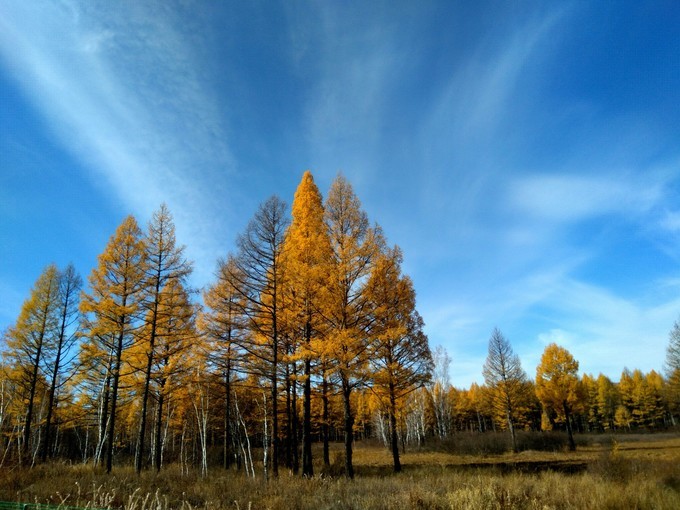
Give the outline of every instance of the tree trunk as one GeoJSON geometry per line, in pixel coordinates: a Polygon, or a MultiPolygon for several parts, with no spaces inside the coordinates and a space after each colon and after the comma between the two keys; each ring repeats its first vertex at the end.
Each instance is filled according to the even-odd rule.
{"type": "Polygon", "coordinates": [[[35,361],[32,368],[32,372],[30,382],[29,397],[26,414],[24,428],[22,451],[20,454],[20,461],[24,456],[28,460],[30,457],[30,450],[29,446],[32,420],[39,365],[41,354],[43,339],[43,334],[41,334],[37,350],[35,361]]]}
{"type": "MultiPolygon", "coordinates": [[[[111,392],[111,402],[110,421],[108,430],[107,445],[106,473],[110,473],[112,469],[114,446],[117,399],[119,383],[123,344],[124,334],[122,330],[118,336],[117,343],[116,356],[113,374],[113,382],[111,392]]],[[[125,306],[125,301],[123,301],[123,306],[125,306]]],[[[125,320],[123,319],[123,325],[125,320]]]]}
{"type": "Polygon", "coordinates": [[[507,411],[507,420],[510,432],[511,433],[512,449],[514,453],[517,453],[518,451],[516,440],[516,435],[514,425],[512,418],[511,411],[507,411]]]}
{"type": "Polygon", "coordinates": [[[304,377],[305,375],[303,394],[303,422],[302,471],[303,477],[313,477],[314,473],[313,469],[311,448],[312,444],[311,437],[311,362],[308,357],[304,363],[304,377]]]}
{"type": "Polygon", "coordinates": [[[293,444],[292,448],[293,460],[292,458],[293,465],[292,469],[294,474],[298,474],[300,466],[299,457],[299,417],[297,409],[297,364],[294,364],[293,371],[294,379],[292,383],[292,440],[293,444]]]}
{"type": "Polygon", "coordinates": [[[45,437],[41,457],[42,462],[45,462],[49,454],[51,439],[51,425],[53,410],[55,406],[55,399],[57,382],[61,363],[62,351],[64,345],[69,306],[68,296],[66,296],[66,300],[63,305],[60,321],[60,329],[56,351],[56,355],[52,372],[52,379],[49,392],[47,414],[45,426],[45,437]]]}
{"type": "Polygon", "coordinates": [[[324,370],[322,384],[322,398],[323,406],[322,425],[323,447],[323,462],[326,467],[330,467],[329,444],[329,413],[328,390],[328,382],[325,373],[325,368],[324,370]]]}
{"type": "Polygon", "coordinates": [[[158,406],[156,415],[155,426],[156,431],[155,436],[153,466],[158,473],[160,471],[162,463],[162,450],[163,446],[162,435],[162,425],[165,384],[165,378],[161,382],[161,386],[159,390],[158,399],[158,406]]]}
{"type": "Polygon", "coordinates": [[[38,374],[44,341],[47,330],[47,308],[43,312],[41,328],[39,335],[36,355],[34,364],[33,364],[30,382],[29,399],[25,423],[23,441],[23,451],[20,457],[24,454],[30,455],[30,450],[29,445],[33,411],[38,374]]]}
{"type": "Polygon", "coordinates": [[[351,386],[343,373],[342,378],[344,409],[344,420],[345,436],[344,440],[345,446],[345,474],[348,479],[353,479],[354,473],[352,458],[353,431],[354,419],[351,410],[351,404],[350,400],[351,390],[351,386]]]}
{"type": "Polygon", "coordinates": [[[148,398],[150,387],[151,371],[153,362],[153,358],[155,330],[155,323],[152,327],[152,331],[149,346],[149,351],[147,354],[147,365],[145,371],[145,378],[142,399],[140,423],[137,440],[137,446],[135,456],[135,470],[137,474],[141,473],[143,460],[147,413],[148,398]]]}
{"type": "Polygon", "coordinates": [[[225,372],[225,409],[223,423],[223,466],[225,470],[230,468],[231,463],[231,454],[230,450],[231,444],[230,417],[231,399],[230,376],[230,362],[228,362],[225,372]]]}
{"type": "Polygon", "coordinates": [[[285,363],[285,391],[286,401],[285,405],[286,419],[286,428],[285,432],[286,436],[285,453],[285,464],[288,469],[292,469],[293,465],[292,456],[292,413],[290,367],[289,363],[285,363]]]}
{"type": "Polygon", "coordinates": [[[399,455],[397,427],[396,412],[396,403],[394,383],[390,382],[389,386],[390,398],[389,414],[391,439],[391,447],[393,459],[393,471],[396,473],[401,471],[401,465],[399,455]]]}
{"type": "Polygon", "coordinates": [[[274,478],[278,477],[279,448],[278,427],[278,355],[278,343],[276,330],[274,334],[273,362],[272,366],[271,383],[272,417],[271,421],[272,425],[271,438],[271,446],[272,454],[271,462],[272,468],[271,473],[274,478]]]}
{"type": "Polygon", "coordinates": [[[570,451],[575,451],[576,447],[573,435],[570,412],[569,407],[566,401],[563,401],[563,409],[564,409],[566,425],[568,434],[569,448],[570,451]]]}
{"type": "Polygon", "coordinates": [[[100,407],[101,413],[99,422],[97,444],[94,457],[94,461],[95,465],[99,465],[101,460],[102,449],[106,441],[108,434],[109,414],[108,416],[109,409],[111,376],[109,371],[110,365],[107,368],[107,374],[105,380],[101,398],[102,402],[100,407]]]}

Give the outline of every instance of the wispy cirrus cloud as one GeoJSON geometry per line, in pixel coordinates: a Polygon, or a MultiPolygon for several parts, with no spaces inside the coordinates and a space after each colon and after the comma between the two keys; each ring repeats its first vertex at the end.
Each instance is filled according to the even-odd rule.
{"type": "MultiPolygon", "coordinates": [[[[422,303],[431,339],[444,338],[452,356],[452,378],[455,385],[467,386],[470,381],[482,382],[481,369],[486,357],[486,346],[493,327],[499,327],[509,339],[529,376],[533,377],[543,351],[547,344],[555,342],[569,350],[580,363],[580,373],[603,373],[616,381],[624,367],[646,370],[662,370],[669,331],[680,310],[680,298],[654,292],[647,296],[626,297],[603,287],[575,279],[569,271],[555,272],[546,271],[518,281],[499,282],[497,286],[469,293],[466,300],[439,306],[429,302],[422,303]]],[[[651,282],[650,289],[657,283],[651,282]]]]}
{"type": "MultiPolygon", "coordinates": [[[[616,380],[624,367],[641,369],[645,371],[662,369],[669,331],[680,310],[680,298],[670,299],[655,299],[649,302],[641,298],[626,298],[600,287],[572,279],[566,279],[557,285],[547,305],[553,307],[563,323],[540,333],[537,338],[539,344],[544,346],[551,342],[556,342],[566,347],[580,362],[581,373],[595,373],[602,372],[616,380]]],[[[525,353],[531,365],[537,364],[540,358],[540,349],[525,353]]]]}
{"type": "Polygon", "coordinates": [[[659,205],[664,197],[663,191],[664,183],[644,175],[631,177],[625,173],[608,174],[599,173],[586,175],[558,174],[540,174],[521,177],[511,183],[509,194],[509,206],[518,211],[539,221],[560,222],[574,222],[610,214],[631,215],[645,214],[659,205]]]}
{"type": "Polygon", "coordinates": [[[201,73],[190,33],[178,14],[160,4],[66,2],[56,3],[9,2],[4,5],[0,25],[0,55],[26,94],[45,118],[55,136],[78,157],[91,172],[91,180],[102,191],[108,190],[128,209],[146,220],[161,202],[167,202],[174,214],[180,239],[189,245],[190,256],[198,260],[199,279],[204,280],[213,267],[217,248],[211,241],[216,231],[223,230],[216,219],[227,214],[219,193],[225,189],[225,175],[235,166],[228,143],[228,130],[216,107],[214,93],[201,73]]]}

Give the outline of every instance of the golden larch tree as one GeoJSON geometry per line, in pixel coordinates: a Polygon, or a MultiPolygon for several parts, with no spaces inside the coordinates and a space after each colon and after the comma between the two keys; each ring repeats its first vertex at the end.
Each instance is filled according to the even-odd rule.
{"type": "Polygon", "coordinates": [[[25,403],[23,431],[20,453],[20,457],[29,457],[31,448],[31,436],[37,390],[40,385],[46,383],[43,373],[44,366],[49,364],[55,345],[59,323],[59,272],[55,264],[49,264],[41,274],[32,288],[30,296],[23,304],[18,318],[14,326],[9,329],[7,336],[8,358],[12,373],[21,391],[25,403]]]}
{"type": "Polygon", "coordinates": [[[368,218],[350,184],[343,176],[339,175],[332,184],[325,203],[325,217],[332,253],[325,308],[325,315],[327,335],[322,355],[329,363],[339,383],[343,401],[345,445],[345,473],[348,478],[353,478],[352,448],[354,421],[351,396],[354,389],[363,385],[369,378],[368,363],[369,331],[371,317],[366,302],[365,285],[374,263],[385,245],[380,228],[370,226],[368,218]]]}
{"type": "Polygon", "coordinates": [[[175,278],[168,280],[162,289],[158,299],[158,320],[156,331],[155,353],[150,377],[156,407],[154,421],[152,466],[158,471],[162,468],[163,436],[162,431],[163,423],[168,421],[170,413],[165,409],[170,399],[174,397],[184,377],[196,359],[197,346],[204,346],[204,342],[200,341],[196,326],[197,305],[192,303],[188,291],[180,279],[175,278]]]}
{"type": "Polygon", "coordinates": [[[141,472],[144,455],[146,434],[147,412],[152,370],[156,355],[157,328],[160,321],[165,320],[167,325],[169,318],[162,317],[159,313],[161,291],[172,282],[183,284],[192,271],[191,265],[184,256],[184,247],[176,244],[175,228],[172,216],[165,203],[152,215],[145,238],[145,280],[146,290],[144,298],[141,302],[145,324],[139,339],[143,353],[142,380],[140,414],[135,457],[135,468],[137,473],[141,472]]]}
{"type": "Polygon", "coordinates": [[[580,399],[580,386],[577,373],[579,365],[569,351],[555,343],[551,343],[545,349],[542,355],[541,360],[537,368],[536,381],[536,394],[544,407],[554,410],[558,415],[563,414],[569,439],[569,447],[572,452],[576,448],[573,436],[571,417],[574,406],[578,404],[580,399]]]}
{"type": "Polygon", "coordinates": [[[227,259],[219,261],[216,276],[216,282],[209,286],[203,293],[203,299],[205,307],[199,317],[199,328],[206,336],[206,340],[210,345],[210,349],[214,356],[214,363],[221,374],[224,391],[224,412],[222,425],[223,457],[223,466],[226,470],[230,467],[232,454],[232,395],[233,391],[232,384],[238,371],[243,371],[243,352],[240,347],[244,333],[245,319],[241,312],[244,308],[243,292],[238,289],[239,281],[243,279],[234,277],[238,274],[237,264],[233,256],[227,259]]]}
{"type": "Polygon", "coordinates": [[[599,373],[597,380],[597,404],[598,416],[601,426],[606,430],[613,430],[616,410],[618,404],[619,398],[616,386],[607,376],[599,373]]]}
{"type": "Polygon", "coordinates": [[[260,206],[254,217],[249,223],[245,231],[237,240],[238,252],[231,265],[225,266],[233,289],[240,294],[237,304],[241,307],[240,314],[244,319],[244,326],[250,333],[239,337],[239,344],[251,360],[248,369],[249,375],[257,375],[268,382],[270,391],[271,423],[270,440],[272,476],[278,476],[279,442],[278,408],[279,394],[278,386],[282,345],[281,325],[283,311],[281,297],[284,287],[284,264],[283,255],[288,219],[286,215],[286,204],[276,196],[272,196],[260,206]]]}
{"type": "Polygon", "coordinates": [[[415,307],[415,292],[410,278],[401,274],[402,255],[399,247],[389,250],[376,261],[366,286],[366,296],[372,319],[370,328],[371,338],[369,350],[369,357],[371,361],[373,389],[389,418],[390,442],[393,459],[393,468],[395,472],[401,471],[399,452],[397,416],[403,411],[406,395],[423,386],[430,380],[433,364],[427,337],[423,330],[424,324],[415,307]]]}
{"type": "Polygon", "coordinates": [[[323,311],[326,307],[325,288],[328,282],[331,251],[328,234],[324,220],[324,208],[321,194],[310,171],[306,171],[295,193],[292,209],[292,220],[287,232],[284,247],[284,256],[291,299],[291,313],[296,316],[303,341],[299,344],[298,354],[304,365],[303,384],[303,430],[302,475],[312,477],[313,473],[311,442],[311,390],[312,362],[320,357],[319,353],[323,348],[323,311]]]}
{"type": "Polygon", "coordinates": [[[43,462],[51,455],[52,437],[52,422],[58,403],[57,392],[61,390],[73,374],[74,369],[73,362],[76,356],[74,347],[77,340],[77,330],[76,326],[79,319],[78,308],[79,296],[82,286],[82,279],[71,263],[64,270],[59,272],[58,307],[56,311],[58,317],[51,370],[51,376],[47,407],[47,414],[45,422],[45,436],[40,457],[43,462]]]}
{"type": "Polygon", "coordinates": [[[141,303],[146,289],[146,274],[147,270],[146,247],[141,231],[134,217],[129,215],[122,223],[111,238],[104,251],[98,258],[98,265],[89,275],[89,291],[83,293],[80,308],[84,315],[83,330],[86,346],[84,352],[87,362],[104,365],[101,373],[106,379],[103,398],[102,426],[106,431],[106,469],[108,473],[112,469],[118,396],[125,354],[134,342],[141,323],[139,316],[141,303]]]}

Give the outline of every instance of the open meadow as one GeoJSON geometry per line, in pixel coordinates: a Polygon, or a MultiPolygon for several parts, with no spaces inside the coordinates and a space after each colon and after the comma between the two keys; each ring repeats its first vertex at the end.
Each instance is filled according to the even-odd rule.
{"type": "Polygon", "coordinates": [[[32,469],[4,468],[0,473],[0,500],[95,508],[123,508],[127,510],[202,509],[427,509],[523,508],[552,509],[581,508],[680,509],[680,435],[676,434],[580,436],[576,452],[526,450],[519,453],[456,453],[462,445],[434,445],[406,452],[402,455],[403,473],[392,474],[390,453],[377,443],[356,443],[356,478],[350,481],[341,475],[342,463],[340,444],[332,453],[333,465],[312,479],[303,479],[282,471],[278,479],[265,482],[262,477],[248,478],[242,472],[213,469],[202,479],[197,470],[182,475],[178,466],[169,466],[159,474],[144,472],[138,477],[132,467],[118,467],[109,475],[91,466],[55,464],[37,466],[32,469]]]}

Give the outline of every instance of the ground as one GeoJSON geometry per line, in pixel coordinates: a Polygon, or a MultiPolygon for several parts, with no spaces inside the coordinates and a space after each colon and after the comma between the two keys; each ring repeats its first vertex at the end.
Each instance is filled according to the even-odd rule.
{"type": "Polygon", "coordinates": [[[431,445],[402,454],[403,472],[396,475],[391,472],[391,454],[379,444],[358,442],[355,451],[356,479],[352,481],[336,475],[342,465],[341,444],[332,452],[334,466],[323,475],[310,480],[295,477],[283,469],[278,480],[247,479],[242,473],[213,468],[205,479],[196,472],[182,474],[178,466],[169,466],[159,474],[145,472],[138,477],[131,468],[119,467],[110,476],[90,466],[54,464],[25,469],[3,467],[0,471],[0,500],[47,503],[94,508],[124,508],[128,510],[163,510],[171,508],[197,509],[345,509],[534,508],[538,509],[605,508],[680,509],[680,434],[649,434],[645,435],[607,435],[581,436],[578,451],[525,451],[516,453],[478,455],[449,453],[443,445],[431,445]]]}

